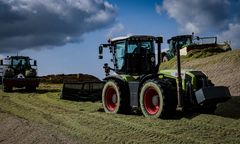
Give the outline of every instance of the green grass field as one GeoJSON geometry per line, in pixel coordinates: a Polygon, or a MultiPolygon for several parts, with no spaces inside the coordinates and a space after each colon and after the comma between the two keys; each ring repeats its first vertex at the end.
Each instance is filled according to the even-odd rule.
{"type": "MultiPolygon", "coordinates": [[[[5,93],[0,90],[0,122],[3,121],[6,114],[12,116],[22,119],[30,123],[37,125],[42,128],[51,131],[56,132],[67,137],[66,143],[70,143],[74,140],[74,143],[153,143],[212,143],[240,143],[240,97],[234,97],[226,103],[218,105],[215,115],[201,114],[180,114],[173,119],[161,120],[163,119],[152,119],[146,118],[141,115],[132,114],[132,115],[111,114],[103,113],[101,102],[79,102],[63,100],[59,99],[61,85],[41,85],[36,93],[25,93],[20,90],[15,91],[11,93],[5,93]]],[[[2,141],[0,135],[0,142],[2,141]]]]}

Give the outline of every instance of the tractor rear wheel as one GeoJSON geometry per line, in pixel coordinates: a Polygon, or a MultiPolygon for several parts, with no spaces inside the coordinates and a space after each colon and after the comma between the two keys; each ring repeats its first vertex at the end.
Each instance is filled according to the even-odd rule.
{"type": "Polygon", "coordinates": [[[130,107],[128,95],[126,92],[126,88],[124,86],[122,82],[115,81],[113,80],[108,80],[104,86],[102,93],[102,101],[105,112],[110,113],[126,113],[130,112],[130,107]]]}
{"type": "Polygon", "coordinates": [[[142,112],[145,117],[155,118],[162,117],[160,118],[165,118],[171,115],[174,110],[174,101],[171,102],[169,96],[171,95],[166,96],[166,92],[163,91],[168,89],[167,88],[166,84],[163,83],[165,82],[158,79],[152,79],[147,81],[143,84],[143,85],[140,91],[140,105],[142,112]]]}

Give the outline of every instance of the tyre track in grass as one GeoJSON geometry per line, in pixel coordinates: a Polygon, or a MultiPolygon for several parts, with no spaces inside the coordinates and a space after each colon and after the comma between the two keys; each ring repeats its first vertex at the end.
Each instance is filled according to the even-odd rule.
{"type": "Polygon", "coordinates": [[[47,123],[47,120],[43,119],[41,116],[41,111],[36,111],[36,109],[35,108],[25,104],[25,105],[21,103],[19,105],[19,102],[16,102],[16,99],[13,99],[13,100],[9,98],[8,100],[4,99],[5,100],[1,100],[1,110],[7,113],[12,114],[24,119],[30,120],[32,121],[37,120],[37,122],[46,123],[47,123]],[[41,121],[38,121],[39,120],[41,121]]]}
{"type": "MultiPolygon", "coordinates": [[[[150,137],[152,137],[154,135],[150,133],[150,137]]],[[[49,118],[49,114],[45,114],[45,116],[48,116],[49,118]]],[[[58,121],[56,120],[52,121],[56,123],[58,121]]],[[[87,117],[87,118],[89,122],[89,117],[87,117]]],[[[50,119],[53,119],[51,116],[50,119]]],[[[147,133],[144,135],[149,134],[149,133],[148,133],[147,133]]],[[[25,102],[28,103],[29,103],[30,102],[25,102]]],[[[25,106],[28,107],[30,106],[25,106]]],[[[35,108],[38,109],[40,108],[35,108]]],[[[41,104],[40,106],[42,106],[41,104]]],[[[44,117],[44,115],[42,116],[44,117]]],[[[95,122],[94,120],[93,122],[95,122]]],[[[21,103],[21,102],[20,101],[20,103],[21,103]]],[[[24,102],[23,101],[23,103],[24,103],[24,102]]],[[[30,104],[28,104],[28,105],[29,105],[30,104]]],[[[32,106],[32,108],[33,108],[33,107],[32,106]]],[[[53,110],[54,110],[54,109],[53,108],[53,110]]],[[[112,120],[111,119],[111,121],[112,121],[112,120]]]]}
{"type": "Polygon", "coordinates": [[[201,123],[183,122],[179,122],[179,123],[172,125],[177,129],[171,132],[173,134],[179,134],[179,130],[180,131],[182,135],[188,135],[194,138],[205,141],[206,140],[208,141],[221,143],[222,142],[228,142],[228,140],[230,140],[235,143],[238,143],[240,139],[240,137],[239,130],[226,128],[224,127],[218,126],[220,127],[209,125],[204,124],[206,123],[201,123]]]}
{"type": "MultiPolygon", "coordinates": [[[[141,131],[139,132],[141,133],[138,132],[137,137],[143,137],[144,139],[139,141],[150,140],[148,141],[152,142],[158,137],[164,138],[164,135],[167,135],[165,134],[159,134],[155,132],[144,131],[145,128],[140,129],[136,129],[134,125],[134,128],[129,125],[123,125],[127,127],[127,128],[123,127],[122,125],[122,121],[117,120],[113,119],[112,118],[108,119],[108,123],[112,123],[112,125],[107,125],[107,127],[105,122],[105,126],[103,131],[102,129],[102,125],[106,119],[99,121],[99,116],[95,117],[88,112],[79,112],[77,115],[81,115],[76,119],[72,119],[71,118],[71,123],[74,123],[74,121],[78,121],[80,124],[68,127],[71,129],[79,129],[75,127],[79,127],[80,132],[82,132],[84,136],[91,134],[89,137],[92,137],[92,134],[95,135],[98,140],[103,138],[102,137],[102,133],[107,133],[103,136],[105,137],[104,139],[111,142],[120,142],[121,140],[118,135],[114,136],[111,135],[112,131],[109,132],[106,130],[113,129],[113,127],[118,126],[117,128],[118,132],[116,133],[120,134],[124,133],[127,134],[122,136],[124,137],[128,136],[127,132],[141,131]],[[96,125],[97,121],[99,124],[96,125]],[[96,132],[91,132],[94,130],[96,132]],[[144,133],[141,135],[139,134],[144,133]],[[85,114],[80,114],[83,113],[85,114]]],[[[51,112],[45,111],[44,105],[39,105],[39,107],[36,106],[36,103],[32,103],[28,97],[27,101],[22,97],[19,99],[15,99],[15,101],[10,101],[15,104],[15,106],[25,107],[29,107],[30,109],[34,109],[38,113],[47,121],[55,125],[65,124],[64,123],[64,121],[58,121],[59,118],[54,117],[50,116],[51,112]]],[[[167,142],[168,141],[172,139],[176,139],[174,143],[178,141],[178,138],[175,138],[170,136],[170,138],[167,138],[167,142]]],[[[47,110],[54,111],[56,111],[55,110],[51,108],[47,110]]],[[[69,123],[63,126],[65,127],[69,126],[69,123]]],[[[126,140],[121,142],[128,142],[128,140],[124,139],[126,140]]],[[[101,115],[100,118],[104,118],[101,115]]],[[[75,116],[74,114],[74,118],[76,117],[76,114],[75,116]]]]}
{"type": "Polygon", "coordinates": [[[4,112],[0,111],[0,142],[1,144],[18,143],[43,143],[62,144],[67,143],[71,144],[76,143],[67,137],[59,133],[55,132],[50,129],[46,129],[38,125],[31,122],[12,115],[8,114],[4,112]]]}
{"type": "MultiPolygon", "coordinates": [[[[185,143],[197,143],[195,142],[197,141],[187,139],[172,135],[167,134],[160,131],[157,131],[153,129],[148,129],[139,125],[127,122],[122,120],[115,117],[112,117],[110,121],[110,119],[106,119],[103,117],[99,118],[99,116],[96,116],[96,113],[84,113],[84,114],[80,116],[82,125],[85,125],[89,128],[94,129],[98,131],[97,133],[99,134],[103,133],[100,135],[100,140],[103,136],[102,135],[106,138],[103,138],[108,140],[108,142],[113,142],[112,139],[117,140],[121,140],[125,143],[131,141],[139,142],[154,143],[154,142],[159,143],[159,141],[178,143],[184,142],[185,143]],[[96,120],[98,123],[100,124],[96,124],[96,120]],[[95,123],[94,125],[92,124],[95,123]]],[[[116,142],[115,140],[114,143],[116,142]]]]}
{"type": "MultiPolygon", "coordinates": [[[[166,132],[164,128],[163,130],[156,128],[158,127],[150,127],[140,123],[136,123],[124,120],[121,118],[115,118],[109,121],[117,123],[115,125],[119,124],[123,126],[125,126],[129,128],[129,131],[138,132],[138,133],[137,137],[142,141],[146,140],[150,140],[146,142],[151,142],[155,141],[156,143],[163,142],[170,143],[168,142],[177,143],[206,143],[203,141],[199,141],[190,137],[187,136],[183,137],[180,135],[178,135],[167,133],[167,130],[166,132]]],[[[97,116],[99,116],[106,120],[108,120],[110,119],[106,116],[102,116],[102,114],[101,114],[97,116]]]]}
{"type": "MultiPolygon", "coordinates": [[[[132,123],[128,121],[121,119],[123,118],[118,118],[118,115],[112,115],[101,113],[88,113],[84,112],[84,115],[80,116],[82,117],[86,117],[84,118],[90,122],[90,124],[91,124],[97,121],[95,120],[106,122],[108,123],[107,127],[106,125],[102,127],[101,125],[91,125],[89,126],[94,128],[92,129],[96,129],[100,128],[105,130],[102,131],[108,132],[107,131],[112,129],[113,128],[117,129],[117,131],[112,131],[118,134],[124,134],[123,136],[125,137],[130,135],[133,136],[132,134],[136,133],[138,140],[144,141],[144,139],[148,141],[149,142],[153,142],[155,139],[157,142],[161,139],[162,140],[166,139],[167,142],[172,141],[175,143],[179,142],[179,140],[183,140],[181,141],[187,143],[188,139],[190,142],[188,143],[193,143],[197,141],[193,140],[187,138],[187,140],[186,142],[186,138],[182,138],[177,136],[165,133],[162,131],[156,131],[156,129],[150,129],[146,127],[142,126],[138,124],[132,123]]],[[[135,118],[137,117],[133,117],[131,118],[135,118]]],[[[197,142],[200,143],[202,142],[197,142]]]]}
{"type": "MultiPolygon", "coordinates": [[[[197,139],[201,141],[202,142],[206,141],[206,143],[210,141],[213,142],[220,142],[218,143],[224,142],[228,142],[228,139],[235,143],[239,142],[240,138],[239,133],[240,135],[240,131],[238,129],[228,128],[220,126],[213,125],[204,123],[205,122],[200,122],[198,123],[190,121],[192,120],[187,121],[181,120],[176,121],[170,122],[171,128],[175,127],[175,129],[171,132],[167,134],[182,135],[181,137],[185,137],[187,136],[191,138],[189,139],[197,139]]],[[[162,133],[163,132],[166,133],[170,131],[168,130],[167,130],[160,126],[156,127],[150,127],[151,131],[153,131],[157,129],[163,129],[162,133]]],[[[150,126],[149,125],[145,126],[142,124],[138,125],[135,126],[138,128],[142,126],[145,129],[150,126]]],[[[118,120],[122,121],[119,123],[126,123],[126,121],[121,120],[123,119],[118,119],[118,120]]],[[[107,118],[105,115],[103,118],[107,118]]],[[[128,120],[127,123],[130,123],[128,120]]],[[[116,119],[112,119],[115,120],[117,120],[116,119]]]]}
{"type": "MultiPolygon", "coordinates": [[[[73,119],[69,118],[71,117],[59,115],[61,116],[56,115],[52,116],[51,114],[52,113],[43,109],[45,109],[44,105],[38,105],[39,107],[36,106],[36,103],[31,103],[30,99],[25,99],[19,98],[21,99],[14,99],[14,101],[9,100],[8,103],[9,104],[14,105],[12,106],[18,109],[18,108],[24,110],[26,107],[32,111],[31,113],[38,113],[38,115],[41,115],[43,119],[44,119],[49,123],[48,125],[52,124],[58,127],[60,127],[60,129],[64,129],[64,131],[69,129],[69,131],[76,129],[79,130],[76,132],[82,133],[82,134],[87,141],[87,142],[91,142],[93,135],[99,139],[97,140],[101,139],[102,135],[100,132],[94,132],[92,128],[88,126],[90,125],[88,124],[96,124],[96,120],[92,121],[94,122],[89,123],[89,119],[88,117],[83,119],[83,117],[81,116],[76,119],[76,117],[78,116],[75,116],[81,114],[81,112],[73,116],[75,119],[73,119]],[[79,124],[76,124],[77,121],[79,121],[79,124]],[[65,124],[66,121],[68,121],[69,122],[65,124]],[[71,125],[71,123],[74,123],[74,125],[71,125]]],[[[108,139],[109,141],[113,141],[117,142],[119,141],[118,137],[108,137],[108,135],[105,135],[105,140],[108,139]]],[[[54,109],[50,109],[53,110],[54,112],[54,109]]],[[[38,102],[42,103],[39,101],[38,101],[38,102]]],[[[92,141],[95,142],[97,141],[92,141]]]]}
{"type": "MultiPolygon", "coordinates": [[[[225,143],[229,141],[235,143],[239,141],[239,135],[240,131],[238,129],[228,128],[226,123],[234,120],[213,115],[200,115],[190,119],[183,118],[179,120],[164,120],[156,119],[154,120],[141,117],[143,116],[125,115],[112,115],[96,111],[100,108],[100,103],[85,103],[79,102],[60,101],[55,93],[48,93],[43,95],[35,94],[16,96],[15,97],[7,96],[4,98],[6,103],[4,107],[8,109],[7,105],[13,107],[9,110],[16,114],[18,110],[23,111],[23,114],[31,113],[34,117],[31,119],[40,118],[40,122],[44,123],[74,137],[82,139],[86,142],[101,143],[159,143],[159,142],[172,143],[225,143]],[[221,120],[227,121],[223,125],[219,125],[221,120]],[[214,119],[219,119],[219,123],[215,123],[214,119]]],[[[28,120],[30,118],[24,115],[20,115],[28,120]]],[[[236,123],[237,119],[233,121],[236,123]]]]}
{"type": "MultiPolygon", "coordinates": [[[[27,113],[23,113],[23,115],[19,114],[16,110],[20,110],[24,111],[25,110],[32,113],[38,113],[36,114],[40,117],[40,121],[36,121],[49,126],[50,126],[60,130],[65,131],[72,133],[73,129],[74,131],[75,126],[79,127],[81,130],[82,131],[77,131],[82,135],[77,134],[77,132],[75,133],[77,136],[79,138],[85,141],[84,143],[86,143],[91,142],[91,138],[93,138],[87,135],[92,134],[92,130],[90,128],[90,130],[84,126],[80,125],[72,125],[69,123],[66,125],[62,125],[64,124],[64,120],[62,123],[61,119],[66,120],[66,119],[69,121],[74,123],[77,120],[72,120],[61,115],[62,116],[57,117],[56,115],[54,116],[51,115],[48,111],[40,110],[40,108],[32,106],[31,106],[28,104],[19,103],[19,99],[16,103],[16,100],[15,98],[13,102],[10,98],[8,101],[5,101],[7,105],[11,104],[12,109],[8,110],[7,111],[11,114],[13,114],[25,119],[35,120],[37,118],[32,119],[28,117],[25,114],[27,113]],[[26,108],[27,106],[27,110],[26,108]]],[[[27,101],[23,101],[21,102],[25,102],[27,101]]],[[[5,108],[4,106],[3,108],[5,108]]]]}
{"type": "MultiPolygon", "coordinates": [[[[157,137],[159,137],[158,135],[155,134],[155,135],[154,135],[154,133],[148,132],[143,135],[148,135],[147,139],[149,139],[149,138],[154,137],[155,140],[157,137]],[[155,137],[154,136],[155,136],[155,137]]],[[[122,132],[125,133],[130,130],[128,129],[125,131],[122,132]]],[[[110,119],[109,123],[112,123],[112,118],[110,119]]],[[[95,118],[94,121],[92,121],[92,123],[95,123],[95,119],[98,119],[98,118],[95,118]]],[[[120,123],[117,124],[116,125],[121,125],[121,120],[120,123]]],[[[138,130],[134,129],[133,132],[138,130]]],[[[86,118],[89,121],[89,117],[86,118]]],[[[139,134],[136,136],[139,137],[139,134]]],[[[89,113],[85,113],[85,115],[89,113]]],[[[121,131],[120,133],[122,133],[121,131]]],[[[151,141],[153,141],[153,139],[151,141]]],[[[92,117],[92,116],[91,116],[92,117]]],[[[145,128],[144,128],[145,129],[145,128]]],[[[107,130],[107,129],[106,129],[107,130]]]]}
{"type": "MultiPolygon", "coordinates": [[[[240,141],[240,130],[236,128],[228,127],[219,125],[221,124],[220,122],[215,125],[214,121],[213,123],[207,123],[208,120],[204,121],[197,121],[194,119],[190,120],[183,118],[179,120],[167,120],[169,121],[164,120],[163,123],[170,123],[166,126],[169,126],[171,130],[174,127],[173,131],[170,131],[170,134],[181,134],[185,136],[188,136],[192,138],[200,139],[201,141],[205,141],[206,139],[210,141],[219,141],[219,142],[223,141],[227,142],[228,137],[231,141],[236,142],[240,141]]],[[[207,119],[212,120],[209,118],[216,119],[220,119],[219,122],[222,118],[223,119],[222,123],[225,123],[223,122],[227,123],[223,125],[225,125],[229,124],[229,119],[231,122],[231,119],[224,118],[217,116],[213,115],[209,115],[207,118],[206,115],[201,115],[197,117],[204,117],[201,119],[207,119]],[[228,120],[227,121],[227,122],[224,121],[228,120]]],[[[163,129],[162,125],[158,126],[157,127],[156,125],[151,128],[158,129],[163,129]]],[[[147,127],[151,127],[150,125],[145,123],[141,124],[142,125],[146,124],[144,125],[147,127]]],[[[159,123],[157,122],[162,120],[159,120],[150,122],[148,123],[159,123]]],[[[164,131],[168,132],[170,130],[164,129],[164,131]]],[[[107,116],[103,116],[104,119],[108,118],[107,116]]],[[[237,125],[237,120],[234,120],[237,125]]],[[[136,117],[132,120],[137,119],[136,117]]],[[[123,120],[122,118],[119,120],[123,120]]]]}
{"type": "MultiPolygon", "coordinates": [[[[225,126],[221,126],[222,123],[223,125],[222,120],[220,123],[216,124],[214,123],[208,124],[209,120],[209,118],[212,118],[212,120],[214,116],[212,114],[210,117],[202,118],[203,116],[199,117],[203,119],[200,120],[202,121],[198,121],[196,122],[197,121],[192,120],[192,121],[187,120],[185,121],[194,125],[192,126],[197,127],[199,125],[206,125],[210,127],[209,131],[210,130],[213,130],[215,128],[219,129],[221,132],[221,130],[224,131],[228,130],[231,132],[227,132],[231,134],[236,134],[240,133],[238,129],[223,127],[225,126]],[[195,125],[193,123],[195,122],[195,125]],[[203,121],[206,120],[205,122],[203,121]]],[[[220,119],[220,117],[215,117],[215,119],[220,119]]],[[[229,124],[230,123],[227,123],[227,127],[229,124]]],[[[48,97],[50,96],[48,95],[47,95],[48,97]]],[[[237,121],[232,121],[235,122],[237,121]]],[[[53,98],[52,96],[51,98],[53,98]]]]}
{"type": "Polygon", "coordinates": [[[74,113],[78,111],[78,110],[73,107],[70,106],[72,105],[66,104],[68,105],[64,104],[66,105],[60,105],[60,103],[53,103],[51,99],[46,99],[47,96],[45,94],[43,95],[36,95],[28,97],[28,99],[27,99],[23,97],[19,97],[18,99],[22,101],[25,101],[25,103],[29,104],[36,107],[37,108],[45,107],[46,108],[50,110],[55,112],[56,113],[63,113],[61,112],[68,113],[74,113]]]}

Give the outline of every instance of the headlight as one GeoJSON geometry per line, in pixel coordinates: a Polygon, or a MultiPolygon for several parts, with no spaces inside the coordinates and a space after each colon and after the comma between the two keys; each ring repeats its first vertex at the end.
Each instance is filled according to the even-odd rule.
{"type": "Polygon", "coordinates": [[[4,77],[13,77],[14,75],[14,70],[11,68],[7,68],[4,73],[4,77]]]}
{"type": "Polygon", "coordinates": [[[25,72],[25,76],[28,77],[35,77],[37,74],[35,69],[29,69],[31,70],[26,70],[25,72]]]}

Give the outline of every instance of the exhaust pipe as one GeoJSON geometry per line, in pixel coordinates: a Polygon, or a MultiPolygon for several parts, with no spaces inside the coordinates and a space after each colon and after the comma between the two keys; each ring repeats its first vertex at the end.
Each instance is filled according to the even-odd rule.
{"type": "Polygon", "coordinates": [[[178,103],[177,108],[178,110],[182,110],[183,108],[183,103],[182,88],[182,82],[181,71],[181,67],[180,54],[180,50],[178,42],[176,45],[177,59],[177,93],[178,103]]]}
{"type": "Polygon", "coordinates": [[[157,46],[157,59],[156,72],[158,72],[159,68],[160,65],[162,61],[161,50],[161,43],[163,43],[163,38],[161,37],[156,37],[155,42],[156,40],[157,46]]]}

